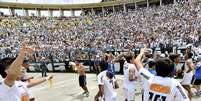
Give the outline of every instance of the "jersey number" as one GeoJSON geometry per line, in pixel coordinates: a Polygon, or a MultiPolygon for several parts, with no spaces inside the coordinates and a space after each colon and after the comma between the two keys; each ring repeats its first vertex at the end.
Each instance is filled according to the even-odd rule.
{"type": "Polygon", "coordinates": [[[155,94],[151,92],[149,92],[149,100],[147,101],[166,101],[166,96],[158,95],[160,94],[155,94]]]}

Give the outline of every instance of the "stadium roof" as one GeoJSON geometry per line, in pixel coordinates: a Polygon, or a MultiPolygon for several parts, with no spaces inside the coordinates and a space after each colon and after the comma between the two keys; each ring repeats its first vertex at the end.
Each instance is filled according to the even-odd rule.
{"type": "Polygon", "coordinates": [[[20,3],[27,3],[42,4],[78,4],[93,3],[97,3],[103,1],[101,0],[0,0],[0,2],[5,2],[20,3]]]}
{"type": "MultiPolygon", "coordinates": [[[[49,0],[8,0],[0,0],[0,13],[3,12],[3,14],[7,15],[16,14],[23,16],[24,15],[30,15],[29,13],[31,12],[39,16],[53,15],[54,17],[55,13],[57,15],[63,15],[62,11],[63,12],[64,12],[64,16],[65,14],[70,15],[66,13],[65,12],[73,11],[71,13],[71,15],[75,15],[73,13],[74,11],[79,13],[82,11],[93,11],[94,9],[97,10],[102,10],[102,13],[106,7],[114,11],[119,10],[125,10],[126,12],[126,6],[135,7],[138,5],[142,5],[147,3],[146,0],[54,0],[53,1],[49,0]],[[85,2],[86,3],[75,3],[79,1],[85,2]],[[52,1],[48,3],[44,3],[48,1],[52,1]],[[77,1],[73,4],[71,3],[74,1],[77,1]],[[36,3],[33,3],[37,1],[40,1],[36,3]],[[66,3],[61,3],[61,2],[65,2],[66,3]],[[90,2],[94,2],[95,3],[90,3],[90,2]],[[89,2],[87,3],[86,1],[87,1],[89,2]],[[43,2],[40,2],[41,1],[43,2]],[[101,2],[102,1],[104,2],[101,2]],[[56,2],[58,3],[55,3],[56,2]],[[62,13],[59,13],[60,12],[62,13]]],[[[159,2],[159,0],[149,0],[149,3],[154,3],[159,2]]]]}
{"type": "Polygon", "coordinates": [[[1,8],[17,8],[32,9],[37,9],[35,8],[40,9],[78,9],[76,10],[83,8],[83,9],[88,8],[106,7],[110,6],[111,8],[111,6],[120,5],[132,3],[143,1],[145,0],[123,0],[119,1],[119,0],[117,1],[111,1],[98,3],[94,3],[80,4],[41,4],[37,3],[39,4],[25,3],[17,3],[5,2],[1,2],[0,5],[1,8]]]}

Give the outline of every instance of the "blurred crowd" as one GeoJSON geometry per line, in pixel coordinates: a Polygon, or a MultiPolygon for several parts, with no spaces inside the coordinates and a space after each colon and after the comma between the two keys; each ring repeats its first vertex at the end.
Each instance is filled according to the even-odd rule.
{"type": "Polygon", "coordinates": [[[19,45],[21,41],[27,40],[31,44],[35,45],[38,49],[35,55],[38,56],[43,56],[45,57],[50,56],[54,57],[55,61],[63,61],[72,57],[77,56],[81,59],[95,58],[96,55],[108,50],[128,49],[132,49],[144,47],[144,44],[148,45],[148,47],[154,49],[161,46],[165,47],[169,46],[171,47],[175,46],[178,47],[189,44],[199,45],[201,41],[201,4],[171,4],[158,7],[143,8],[139,8],[136,10],[128,10],[128,12],[118,12],[106,15],[89,15],[77,17],[62,17],[56,18],[42,17],[28,16],[30,17],[14,16],[0,16],[0,53],[14,53],[18,52],[19,45]]]}

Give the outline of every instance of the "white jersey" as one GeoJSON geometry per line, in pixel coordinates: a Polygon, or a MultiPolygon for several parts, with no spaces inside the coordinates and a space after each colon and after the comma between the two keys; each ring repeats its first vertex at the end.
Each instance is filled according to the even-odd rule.
{"type": "Polygon", "coordinates": [[[11,87],[7,86],[4,82],[4,80],[0,82],[0,101],[29,101],[28,93],[28,89],[26,84],[20,81],[16,81],[14,85],[11,87]]]}
{"type": "Polygon", "coordinates": [[[184,71],[184,75],[183,79],[181,83],[183,85],[190,85],[192,80],[193,75],[193,71],[191,71],[187,73],[187,72],[189,69],[188,63],[189,64],[193,63],[192,59],[188,59],[187,61],[186,59],[184,71]]]}
{"type": "Polygon", "coordinates": [[[34,98],[34,96],[32,92],[31,89],[28,88],[28,82],[18,81],[17,82],[19,85],[23,85],[23,91],[21,92],[26,93],[26,94],[23,95],[27,95],[29,97],[29,99],[34,98]],[[28,95],[27,94],[28,94],[28,95]]]}
{"type": "Polygon", "coordinates": [[[131,91],[135,90],[135,81],[130,81],[129,78],[129,70],[132,70],[136,73],[132,76],[137,76],[137,70],[134,64],[129,63],[125,62],[124,65],[123,69],[124,75],[123,85],[124,89],[131,90],[131,91]]]}
{"type": "Polygon", "coordinates": [[[174,79],[169,77],[165,77],[155,76],[145,69],[143,68],[142,67],[139,71],[140,75],[143,79],[144,87],[144,101],[174,101],[176,98],[176,101],[190,101],[184,89],[178,81],[174,79]]]}
{"type": "Polygon", "coordinates": [[[114,88],[115,84],[115,78],[111,79],[110,79],[106,76],[107,70],[105,71],[101,71],[103,72],[99,73],[98,78],[98,83],[99,85],[103,85],[104,87],[104,95],[105,101],[116,101],[117,94],[114,90],[115,86],[114,88]]]}

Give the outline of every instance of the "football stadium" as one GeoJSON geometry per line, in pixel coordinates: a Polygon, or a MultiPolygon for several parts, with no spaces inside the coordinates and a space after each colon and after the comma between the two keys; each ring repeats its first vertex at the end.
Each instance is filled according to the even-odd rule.
{"type": "Polygon", "coordinates": [[[201,5],[201,0],[0,0],[0,94],[0,101],[200,101],[201,99],[201,5]]]}

